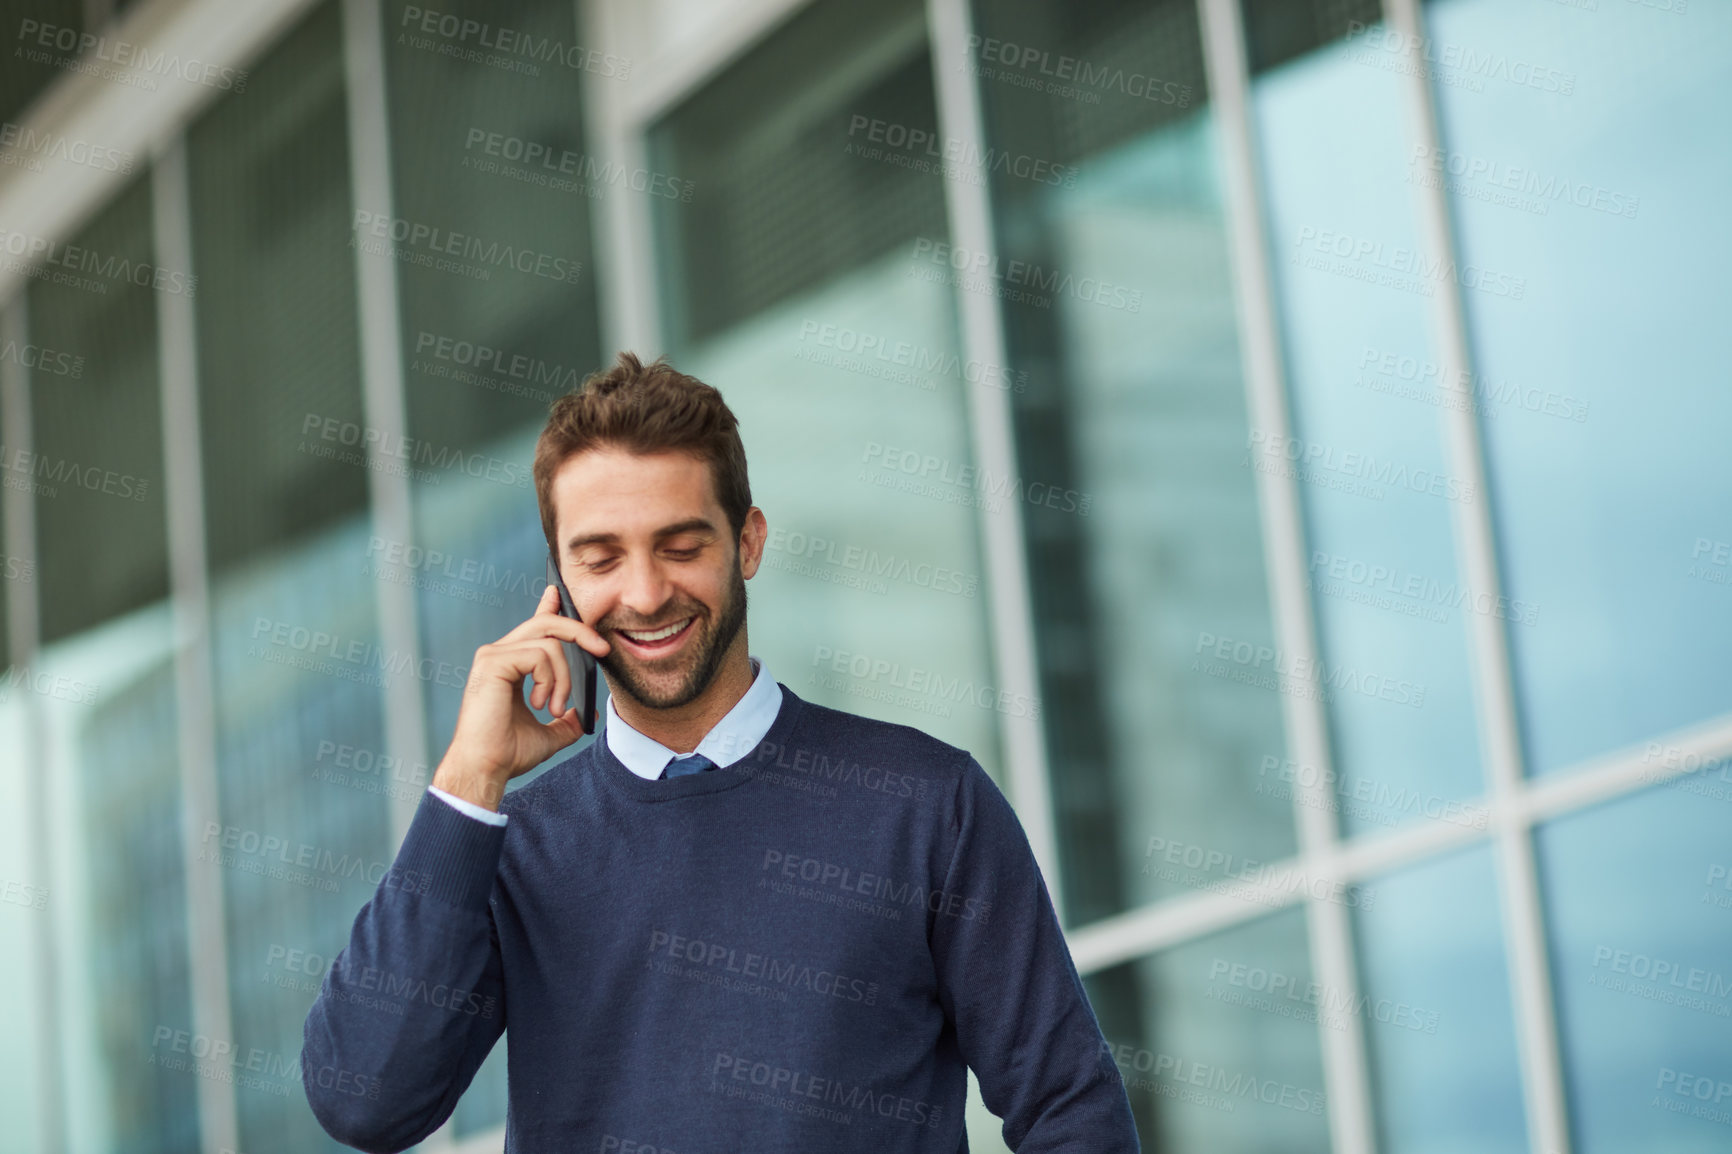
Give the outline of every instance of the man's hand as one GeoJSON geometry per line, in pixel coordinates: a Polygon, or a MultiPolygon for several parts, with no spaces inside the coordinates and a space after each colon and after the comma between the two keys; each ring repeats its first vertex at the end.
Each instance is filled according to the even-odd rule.
{"type": "Polygon", "coordinates": [[[452,742],[433,778],[432,785],[459,798],[496,811],[509,781],[584,736],[577,710],[566,704],[583,687],[573,685],[561,641],[572,641],[599,658],[612,649],[589,625],[558,614],[558,588],[549,584],[533,616],[494,643],[480,646],[472,663],[452,742]],[[545,725],[534,716],[521,691],[524,677],[534,678],[529,703],[558,713],[545,725]]]}

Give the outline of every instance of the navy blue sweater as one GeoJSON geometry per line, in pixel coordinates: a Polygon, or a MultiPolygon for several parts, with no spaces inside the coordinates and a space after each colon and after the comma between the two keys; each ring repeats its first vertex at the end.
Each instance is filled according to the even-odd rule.
{"type": "Polygon", "coordinates": [[[985,1104],[1004,1121],[1005,1141],[1022,1154],[1126,1154],[1139,1148],[1125,1090],[1079,980],[1025,836],[1005,798],[971,755],[921,732],[804,702],[784,686],[782,709],[760,745],[731,766],[669,780],[639,779],[598,741],[504,798],[505,827],[479,822],[434,797],[424,796],[390,872],[361,912],[304,1025],[303,1082],[315,1115],[335,1138],[366,1151],[402,1151],[443,1124],[502,1031],[509,1027],[507,1151],[806,1154],[964,1151],[965,1066],[974,1068],[985,1104]]]}

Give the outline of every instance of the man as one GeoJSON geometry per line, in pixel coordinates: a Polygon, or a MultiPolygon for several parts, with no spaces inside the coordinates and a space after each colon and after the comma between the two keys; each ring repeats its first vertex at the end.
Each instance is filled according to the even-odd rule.
{"type": "Polygon", "coordinates": [[[364,909],[306,1020],[303,1072],[309,1103],[330,1135],[366,1151],[402,1151],[443,1124],[502,1031],[509,1027],[507,1151],[666,1154],[964,1152],[965,1064],[1020,1154],[1117,1154],[1139,1150],[1126,1094],[1079,981],[1026,839],[1004,797],[970,754],[916,730],[803,702],[748,653],[745,583],[760,566],[768,527],[751,498],[736,420],[713,387],[628,353],[554,406],[533,463],[543,529],[582,622],[560,616],[552,586],[530,619],[476,653],[454,736],[389,873],[364,909]],[[504,786],[582,736],[561,641],[573,641],[598,657],[612,690],[603,736],[518,791],[504,786]]]}

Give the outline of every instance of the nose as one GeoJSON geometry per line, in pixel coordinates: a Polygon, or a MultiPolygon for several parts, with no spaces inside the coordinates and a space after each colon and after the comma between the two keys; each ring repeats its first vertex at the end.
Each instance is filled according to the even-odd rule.
{"type": "Polygon", "coordinates": [[[659,563],[652,557],[629,557],[624,563],[623,585],[619,597],[619,604],[640,619],[653,622],[658,614],[667,604],[672,594],[672,587],[659,563]]]}

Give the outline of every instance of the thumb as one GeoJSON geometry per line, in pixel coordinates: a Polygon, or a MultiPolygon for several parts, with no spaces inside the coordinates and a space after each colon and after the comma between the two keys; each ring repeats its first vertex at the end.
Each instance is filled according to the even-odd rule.
{"type": "Polygon", "coordinates": [[[559,740],[558,749],[579,740],[584,734],[577,708],[573,707],[567,709],[563,714],[550,720],[544,727],[559,740]]]}

